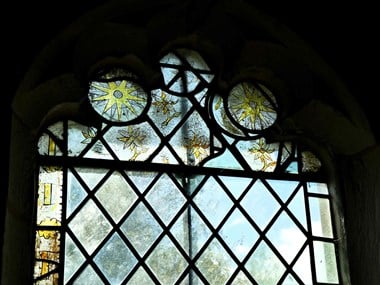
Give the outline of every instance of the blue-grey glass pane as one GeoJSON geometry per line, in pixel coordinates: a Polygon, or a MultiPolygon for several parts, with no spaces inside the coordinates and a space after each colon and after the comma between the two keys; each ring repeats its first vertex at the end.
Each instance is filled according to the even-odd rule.
{"type": "Polygon", "coordinates": [[[232,202],[225,192],[214,178],[211,177],[202,187],[202,188],[197,194],[194,199],[194,201],[215,229],[232,206],[232,202]]]}
{"type": "Polygon", "coordinates": [[[90,265],[89,264],[86,268],[79,276],[74,282],[73,284],[84,285],[84,284],[99,285],[104,285],[103,281],[100,278],[90,265]]]}
{"type": "Polygon", "coordinates": [[[179,252],[174,245],[166,235],[156,247],[147,259],[147,263],[150,268],[161,283],[159,284],[165,284],[169,285],[171,284],[175,284],[180,274],[182,274],[186,267],[187,267],[187,263],[183,256],[179,252]]]}
{"type": "Polygon", "coordinates": [[[97,133],[97,129],[93,127],[83,125],[73,121],[68,121],[68,155],[71,156],[77,156],[81,154],[85,147],[95,139],[97,133]]]}
{"type": "Polygon", "coordinates": [[[146,197],[147,200],[151,205],[155,211],[160,217],[163,222],[167,225],[171,221],[175,215],[185,202],[185,199],[181,192],[168,175],[164,174],[160,178],[152,188],[146,197]]]}
{"type": "Polygon", "coordinates": [[[136,264],[137,260],[133,254],[123,241],[118,234],[114,234],[107,242],[93,259],[102,272],[107,278],[110,284],[120,284],[130,272],[136,264]]]}
{"type": "Polygon", "coordinates": [[[133,246],[138,252],[142,257],[147,250],[152,244],[156,239],[162,230],[158,223],[151,214],[146,208],[143,204],[139,204],[133,211],[131,214],[122,225],[121,229],[128,239],[129,239],[133,246]]]}
{"type": "Polygon", "coordinates": [[[64,284],[65,284],[69,281],[73,274],[77,271],[79,267],[85,260],[84,256],[83,255],[68,234],[66,234],[65,245],[65,252],[64,273],[64,284]]]}
{"type": "Polygon", "coordinates": [[[70,170],[68,170],[67,189],[67,204],[66,215],[68,218],[71,214],[83,200],[87,195],[87,193],[70,170]]]}
{"type": "Polygon", "coordinates": [[[86,184],[90,190],[93,190],[103,178],[109,170],[110,169],[96,168],[85,168],[81,167],[79,168],[75,168],[75,169],[79,175],[86,184]]]}
{"type": "Polygon", "coordinates": [[[128,281],[128,285],[153,285],[155,284],[146,272],[141,266],[134,274],[130,280],[128,281]]]}

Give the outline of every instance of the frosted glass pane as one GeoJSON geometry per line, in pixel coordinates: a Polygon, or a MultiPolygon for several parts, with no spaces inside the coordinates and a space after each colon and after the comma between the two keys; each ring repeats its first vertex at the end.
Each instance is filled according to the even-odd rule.
{"type": "Polygon", "coordinates": [[[129,239],[133,246],[138,252],[142,257],[148,249],[156,239],[162,231],[160,226],[151,214],[146,208],[143,204],[139,204],[133,211],[131,214],[122,225],[121,229],[128,239],[129,239]]]}
{"type": "Polygon", "coordinates": [[[40,155],[59,156],[63,155],[62,154],[62,152],[59,147],[56,143],[54,139],[49,135],[44,133],[44,134],[41,135],[38,141],[38,151],[40,155]]]}
{"type": "Polygon", "coordinates": [[[177,213],[184,203],[185,199],[181,192],[173,182],[170,177],[164,174],[156,183],[147,195],[146,198],[155,211],[160,217],[163,222],[167,225],[173,218],[177,213]]]}
{"type": "Polygon", "coordinates": [[[310,197],[309,200],[310,212],[311,218],[312,232],[314,236],[333,237],[333,233],[331,219],[330,208],[330,204],[328,199],[310,197]]]}
{"type": "Polygon", "coordinates": [[[106,174],[106,173],[110,171],[108,169],[96,168],[86,168],[80,167],[82,168],[75,168],[75,169],[79,175],[84,181],[86,183],[90,190],[94,190],[92,189],[97,186],[97,185],[106,174]]]}
{"type": "Polygon", "coordinates": [[[275,285],[281,277],[285,271],[285,267],[264,241],[262,241],[246,264],[245,266],[252,275],[258,284],[263,285],[275,285]]]}
{"type": "Polygon", "coordinates": [[[160,242],[148,258],[147,263],[150,268],[154,273],[158,280],[163,284],[168,284],[166,285],[174,284],[178,278],[180,274],[182,274],[186,267],[187,263],[183,256],[180,254],[169,238],[165,236],[160,242]]]}
{"type": "Polygon", "coordinates": [[[143,193],[151,183],[155,177],[156,177],[157,173],[151,172],[131,171],[127,171],[125,172],[132,181],[139,191],[141,193],[143,193]]]}
{"type": "Polygon", "coordinates": [[[227,244],[232,251],[241,262],[244,259],[251,248],[257,240],[259,236],[252,226],[239,210],[235,210],[230,216],[222,228],[219,233],[220,235],[227,244]]]}
{"type": "Polygon", "coordinates": [[[130,272],[137,263],[137,260],[133,254],[123,241],[118,234],[114,234],[107,242],[97,254],[94,259],[95,262],[111,284],[120,284],[130,272]]]}
{"type": "Polygon", "coordinates": [[[205,277],[209,283],[215,285],[224,284],[230,277],[235,270],[237,266],[236,264],[218,241],[214,239],[208,246],[199,259],[196,263],[196,265],[205,277]]]}
{"type": "Polygon", "coordinates": [[[104,216],[100,211],[92,200],[89,200],[84,206],[81,210],[73,219],[69,224],[69,226],[75,235],[85,248],[90,255],[99,244],[111,230],[111,226],[104,216]]]}
{"type": "Polygon", "coordinates": [[[151,279],[144,269],[141,266],[135,273],[132,277],[128,282],[128,284],[133,285],[151,285],[149,284],[155,285],[155,284],[151,279]]]}
{"type": "Polygon", "coordinates": [[[69,281],[73,274],[77,271],[80,266],[85,260],[84,256],[83,255],[68,234],[66,234],[65,247],[65,253],[64,274],[64,284],[65,284],[69,281]]]}
{"type": "Polygon", "coordinates": [[[100,278],[90,265],[89,264],[86,268],[79,276],[74,282],[74,284],[82,285],[83,284],[100,285],[104,285],[103,281],[100,278]]]}
{"type": "Polygon", "coordinates": [[[339,283],[338,275],[337,270],[337,265],[336,261],[335,248],[333,243],[322,242],[318,241],[313,241],[314,249],[315,261],[317,280],[319,282],[332,283],[336,284],[339,283]]]}
{"type": "Polygon", "coordinates": [[[260,180],[257,180],[252,188],[242,200],[241,204],[247,212],[253,219],[262,230],[266,227],[270,220],[279,209],[279,204],[269,192],[260,180]]]}
{"type": "Polygon", "coordinates": [[[307,188],[310,193],[325,194],[329,194],[328,189],[328,187],[326,183],[308,182],[307,184],[307,188]]]}
{"type": "Polygon", "coordinates": [[[251,284],[251,282],[245,274],[241,270],[237,275],[233,281],[232,285],[242,285],[251,284]]]}
{"type": "Polygon", "coordinates": [[[304,250],[300,257],[298,259],[293,268],[295,272],[306,285],[311,285],[312,283],[311,263],[310,254],[310,250],[308,246],[304,248],[304,250]]]}
{"type": "Polygon", "coordinates": [[[114,172],[104,183],[97,192],[96,196],[113,219],[117,223],[137,199],[137,195],[131,188],[122,175],[118,172],[114,172]]]}
{"type": "Polygon", "coordinates": [[[202,188],[195,197],[194,200],[196,204],[200,209],[215,229],[216,228],[229,210],[233,204],[231,200],[215,179],[211,177],[202,187],[202,188]]]}
{"type": "Polygon", "coordinates": [[[68,170],[67,189],[67,203],[66,216],[69,217],[72,213],[83,200],[87,195],[87,193],[83,188],[82,186],[70,170],[68,170]]]}

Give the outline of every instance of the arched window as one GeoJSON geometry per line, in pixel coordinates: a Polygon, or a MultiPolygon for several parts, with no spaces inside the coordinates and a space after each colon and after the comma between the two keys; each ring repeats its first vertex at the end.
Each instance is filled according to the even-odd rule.
{"type": "MultiPolygon", "coordinates": [[[[90,12],[66,29],[45,48],[26,75],[13,102],[12,146],[2,280],[8,284],[178,284],[350,284],[341,190],[351,189],[347,180],[347,169],[340,169],[341,155],[355,154],[373,144],[372,136],[361,128],[366,123],[344,86],[325,63],[301,40],[288,30],[244,1],[209,1],[200,9],[194,9],[190,1],[127,1],[110,2],[90,12]]],[[[346,209],[351,217],[358,214],[346,209]]]]}
{"type": "Polygon", "coordinates": [[[253,77],[239,78],[223,89],[214,81],[217,70],[213,70],[199,52],[186,48],[176,48],[161,57],[158,64],[160,77],[154,89],[144,86],[144,79],[124,67],[108,67],[96,73],[88,84],[88,97],[83,104],[84,115],[93,118],[91,125],[68,119],[59,121],[46,127],[38,140],[39,164],[39,181],[37,202],[34,277],[37,284],[75,283],[140,284],[342,284],[337,264],[336,231],[332,219],[331,200],[322,163],[307,145],[294,141],[267,141],[267,135],[281,115],[281,106],[270,89],[253,77]]]}

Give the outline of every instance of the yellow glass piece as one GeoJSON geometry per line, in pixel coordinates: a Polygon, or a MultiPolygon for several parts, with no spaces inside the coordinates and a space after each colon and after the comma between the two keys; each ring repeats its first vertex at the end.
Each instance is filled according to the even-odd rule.
{"type": "Polygon", "coordinates": [[[52,190],[52,184],[50,183],[45,183],[43,187],[44,187],[44,195],[43,197],[44,205],[51,205],[52,196],[51,198],[52,190]]]}
{"type": "MultiPolygon", "coordinates": [[[[54,218],[50,219],[46,219],[39,223],[40,226],[54,226],[58,227],[61,226],[61,222],[54,218]]],[[[44,237],[45,239],[49,239],[54,238],[57,233],[57,232],[49,230],[38,230],[38,234],[40,237],[44,237]]]]}
{"type": "Polygon", "coordinates": [[[98,82],[93,82],[92,87],[93,87],[107,94],[91,99],[94,101],[108,101],[103,110],[103,114],[108,111],[115,105],[117,113],[117,120],[121,120],[123,105],[132,113],[137,116],[139,111],[130,102],[141,102],[145,105],[146,99],[134,95],[138,89],[137,85],[131,84],[131,87],[126,80],[123,80],[119,83],[111,81],[107,83],[108,87],[102,87],[98,82]]]}
{"type": "Polygon", "coordinates": [[[130,160],[136,160],[139,155],[147,150],[147,149],[142,147],[146,138],[146,134],[139,129],[141,128],[135,128],[131,126],[128,126],[128,128],[124,130],[121,130],[118,132],[121,136],[117,138],[120,141],[124,143],[123,148],[123,149],[128,148],[133,154],[130,160]]]}
{"type": "Polygon", "coordinates": [[[49,155],[55,155],[56,153],[56,145],[54,141],[51,137],[49,137],[49,141],[48,152],[49,155]]]}
{"type": "Polygon", "coordinates": [[[166,119],[161,123],[161,126],[164,127],[168,125],[173,118],[181,116],[181,112],[176,111],[175,106],[178,102],[178,100],[174,101],[169,99],[164,91],[161,91],[161,93],[160,98],[157,98],[155,102],[151,103],[157,108],[157,112],[159,112],[165,115],[166,119]]]}
{"type": "Polygon", "coordinates": [[[260,171],[265,171],[269,168],[275,167],[276,165],[276,161],[274,161],[270,155],[272,153],[276,150],[270,146],[271,145],[266,144],[264,139],[260,138],[257,142],[256,140],[253,145],[249,150],[250,153],[254,154],[254,158],[256,161],[256,159],[261,161],[263,165],[260,171]]]}

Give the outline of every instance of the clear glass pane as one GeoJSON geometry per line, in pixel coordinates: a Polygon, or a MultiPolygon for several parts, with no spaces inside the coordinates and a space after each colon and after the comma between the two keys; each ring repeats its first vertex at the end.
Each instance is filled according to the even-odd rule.
{"type": "Polygon", "coordinates": [[[307,223],[305,206],[305,202],[304,191],[302,187],[298,190],[298,192],[293,198],[291,202],[289,203],[288,208],[294,215],[301,224],[303,225],[304,229],[307,229],[307,223]]]}
{"type": "Polygon", "coordinates": [[[214,178],[210,177],[207,181],[202,187],[202,188],[195,197],[194,201],[215,229],[232,206],[232,202],[225,192],[214,178]]]}
{"type": "Polygon", "coordinates": [[[209,160],[203,165],[204,167],[221,168],[230,169],[243,170],[243,168],[233,155],[231,153],[228,149],[225,149],[223,153],[222,153],[218,156],[209,160]]]}
{"type": "Polygon", "coordinates": [[[137,263],[137,260],[133,254],[123,241],[118,234],[114,234],[107,242],[98,253],[95,257],[94,260],[97,265],[102,272],[107,278],[110,284],[120,284],[130,272],[137,263]]]}
{"type": "Polygon", "coordinates": [[[285,260],[290,264],[298,253],[306,240],[305,236],[302,232],[284,211],[277,219],[267,234],[267,236],[272,243],[276,248],[285,260]]]}
{"type": "Polygon", "coordinates": [[[293,267],[293,269],[295,272],[304,283],[304,284],[308,285],[312,285],[313,284],[312,279],[311,267],[310,250],[308,246],[306,246],[303,252],[293,267]]]}
{"type": "Polygon", "coordinates": [[[117,223],[133,204],[136,201],[137,197],[136,193],[131,188],[122,175],[118,172],[114,172],[104,183],[97,192],[96,196],[113,219],[117,223]]]}
{"type": "Polygon", "coordinates": [[[284,203],[286,203],[288,199],[295,190],[299,183],[298,181],[280,180],[276,180],[268,179],[270,180],[266,180],[272,188],[281,199],[284,203]]]}
{"type": "Polygon", "coordinates": [[[225,284],[235,270],[237,266],[233,260],[228,254],[223,247],[218,241],[214,239],[208,246],[199,259],[196,263],[196,265],[209,283],[207,284],[218,285],[225,284]]]}
{"type": "Polygon", "coordinates": [[[279,209],[279,204],[269,192],[260,180],[257,180],[252,188],[242,200],[241,204],[247,212],[253,219],[262,230],[265,228],[274,215],[279,209]]]}
{"type": "Polygon", "coordinates": [[[252,226],[237,208],[230,216],[222,228],[219,233],[220,235],[235,255],[241,261],[244,259],[251,248],[257,240],[259,236],[252,226]]]}
{"type": "Polygon", "coordinates": [[[65,245],[65,252],[64,273],[64,284],[66,284],[71,278],[74,273],[75,273],[85,260],[85,258],[68,234],[66,234],[65,245]]]}
{"type": "Polygon", "coordinates": [[[160,178],[152,188],[147,195],[146,198],[155,211],[160,217],[163,222],[167,225],[173,218],[177,213],[179,209],[184,205],[185,199],[181,192],[173,182],[170,177],[165,174],[160,177],[160,178]]]}
{"type": "Polygon", "coordinates": [[[252,275],[258,284],[263,285],[275,285],[281,277],[285,270],[284,266],[278,258],[263,240],[256,249],[249,260],[247,262],[245,266],[252,275]]]}
{"type": "Polygon", "coordinates": [[[77,173],[87,185],[90,190],[93,190],[104,177],[109,170],[108,169],[96,168],[87,168],[82,167],[78,168],[74,168],[77,173]]]}
{"type": "Polygon", "coordinates": [[[241,271],[240,271],[235,278],[232,283],[234,285],[243,285],[252,284],[252,283],[245,274],[241,271]]]}
{"type": "Polygon", "coordinates": [[[233,195],[237,200],[246,189],[253,179],[249,178],[241,177],[225,176],[219,176],[223,183],[233,195]]]}
{"type": "Polygon", "coordinates": [[[331,237],[332,239],[333,235],[332,224],[331,219],[330,204],[328,199],[310,197],[309,200],[310,214],[311,218],[312,232],[314,236],[331,237]]]}
{"type": "Polygon", "coordinates": [[[313,193],[321,194],[325,194],[327,195],[329,194],[328,189],[328,187],[326,183],[308,182],[307,181],[307,186],[308,192],[313,193]]]}
{"type": "Polygon", "coordinates": [[[336,284],[339,283],[335,251],[335,247],[333,243],[330,243],[318,241],[313,242],[314,249],[315,261],[317,280],[319,282],[332,283],[336,284]]]}
{"type": "Polygon", "coordinates": [[[68,170],[67,187],[67,200],[66,217],[69,217],[72,213],[74,211],[87,195],[87,192],[85,191],[80,183],[70,170],[68,170]]]}
{"type": "Polygon", "coordinates": [[[155,284],[146,272],[141,266],[135,273],[129,281],[128,280],[128,285],[148,285],[152,284],[153,285],[155,284]]]}
{"type": "Polygon", "coordinates": [[[132,120],[141,115],[147,104],[148,96],[141,86],[134,82],[129,80],[115,80],[117,81],[101,82],[94,81],[90,83],[89,93],[88,96],[91,104],[95,111],[106,119],[115,122],[127,122],[132,120]]]}
{"type": "Polygon", "coordinates": [[[301,284],[297,282],[294,277],[290,274],[288,274],[288,275],[285,279],[282,284],[285,285],[298,285],[301,284]]]}
{"type": "Polygon", "coordinates": [[[174,245],[166,235],[160,242],[148,258],[147,263],[150,268],[161,283],[162,284],[168,284],[166,285],[174,284],[178,278],[183,272],[187,266],[187,263],[183,256],[180,254],[174,245]]]}
{"type": "Polygon", "coordinates": [[[143,193],[151,183],[156,176],[158,174],[154,172],[149,172],[143,171],[145,172],[139,171],[125,171],[125,172],[132,181],[137,188],[137,190],[141,193],[143,193]]]}
{"type": "Polygon", "coordinates": [[[79,212],[73,219],[70,223],[69,226],[75,235],[81,243],[85,248],[90,255],[105,237],[111,229],[111,225],[106,219],[92,200],[89,200],[79,212]]]}
{"type": "Polygon", "coordinates": [[[139,204],[133,211],[120,228],[141,256],[143,256],[148,249],[156,239],[162,231],[161,227],[157,222],[152,215],[143,204],[139,204]]]}

